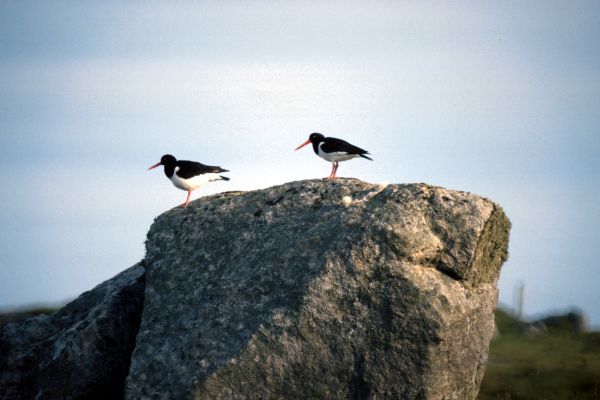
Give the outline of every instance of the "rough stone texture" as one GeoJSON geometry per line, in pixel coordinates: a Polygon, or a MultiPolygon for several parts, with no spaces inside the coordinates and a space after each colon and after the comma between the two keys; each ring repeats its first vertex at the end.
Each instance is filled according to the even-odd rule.
{"type": "Polygon", "coordinates": [[[114,399],[123,397],[124,382],[129,368],[130,357],[139,325],[144,294],[144,263],[139,263],[82,295],[54,314],[43,315],[20,321],[7,323],[0,328],[0,399],[114,399]]]}
{"type": "Polygon", "coordinates": [[[196,200],[186,209],[174,209],[158,217],[148,233],[146,263],[146,290],[142,320],[126,383],[125,397],[131,399],[350,399],[474,399],[483,375],[489,342],[494,332],[493,313],[497,297],[496,282],[507,253],[509,221],[497,204],[475,195],[421,184],[391,185],[384,188],[351,179],[300,181],[248,193],[225,193],[196,200]]]}

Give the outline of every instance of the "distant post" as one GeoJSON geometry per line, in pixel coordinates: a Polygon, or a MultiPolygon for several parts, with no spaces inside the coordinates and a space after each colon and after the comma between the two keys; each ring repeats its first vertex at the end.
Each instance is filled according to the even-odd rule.
{"type": "Polygon", "coordinates": [[[523,317],[524,297],[525,285],[523,281],[519,281],[517,284],[516,295],[516,316],[520,321],[523,317]]]}

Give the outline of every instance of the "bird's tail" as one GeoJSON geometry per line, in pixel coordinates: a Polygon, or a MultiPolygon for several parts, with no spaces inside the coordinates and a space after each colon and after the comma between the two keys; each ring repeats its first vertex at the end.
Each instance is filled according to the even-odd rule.
{"type": "Polygon", "coordinates": [[[220,175],[220,177],[222,180],[229,181],[230,179],[230,178],[220,175]]]}
{"type": "Polygon", "coordinates": [[[368,156],[364,154],[360,154],[360,157],[373,161],[373,159],[368,156]]]}

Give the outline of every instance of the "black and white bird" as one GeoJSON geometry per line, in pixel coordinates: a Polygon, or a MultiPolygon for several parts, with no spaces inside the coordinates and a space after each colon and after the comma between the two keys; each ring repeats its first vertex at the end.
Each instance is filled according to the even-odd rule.
{"type": "Polygon", "coordinates": [[[217,166],[209,166],[198,162],[182,160],[178,160],[170,154],[162,155],[160,162],[150,167],[149,170],[157,167],[163,165],[165,174],[171,181],[175,187],[187,191],[187,196],[185,202],[179,207],[187,207],[189,200],[192,191],[203,186],[208,183],[213,181],[224,180],[228,182],[229,178],[218,174],[229,171],[217,166]]]}
{"type": "Polygon", "coordinates": [[[331,137],[326,137],[319,133],[311,133],[308,140],[294,150],[298,150],[308,144],[312,143],[314,152],[320,157],[328,161],[332,162],[332,170],[329,179],[335,179],[339,161],[349,160],[356,157],[361,157],[372,161],[372,159],[365,154],[369,154],[369,152],[351,144],[343,140],[331,137]]]}

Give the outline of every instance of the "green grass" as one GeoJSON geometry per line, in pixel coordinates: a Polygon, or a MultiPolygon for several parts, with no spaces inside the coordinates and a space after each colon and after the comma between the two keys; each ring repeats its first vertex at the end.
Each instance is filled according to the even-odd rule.
{"type": "Polygon", "coordinates": [[[493,340],[490,347],[490,354],[479,396],[479,400],[517,400],[600,399],[600,332],[591,332],[577,335],[569,333],[555,333],[529,337],[520,335],[520,322],[500,311],[496,318],[501,335],[493,340]]]}

